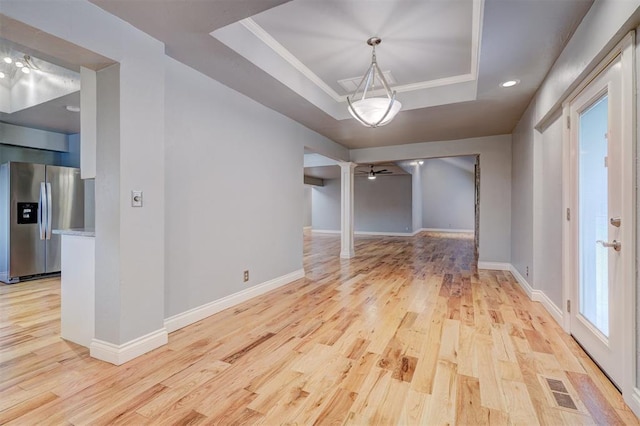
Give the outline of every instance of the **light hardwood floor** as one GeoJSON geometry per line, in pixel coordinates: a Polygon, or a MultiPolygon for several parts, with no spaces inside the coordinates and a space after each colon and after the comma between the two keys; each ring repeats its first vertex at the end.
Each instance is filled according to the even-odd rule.
{"type": "Polygon", "coordinates": [[[305,236],[305,260],[306,278],[170,334],[169,344],[119,367],[91,359],[86,349],[59,339],[59,281],[55,279],[0,287],[0,424],[241,424],[455,424],[464,425],[491,424],[639,424],[619,394],[570,336],[566,335],[540,305],[529,300],[508,272],[476,270],[471,239],[462,236],[424,233],[412,238],[356,238],[356,259],[339,260],[339,236],[305,236]]]}

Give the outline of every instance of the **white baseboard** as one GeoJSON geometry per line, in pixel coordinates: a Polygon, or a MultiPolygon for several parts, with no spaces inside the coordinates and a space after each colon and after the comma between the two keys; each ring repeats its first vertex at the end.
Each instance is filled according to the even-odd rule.
{"type": "Polygon", "coordinates": [[[509,264],[509,270],[516,279],[516,280],[532,301],[533,297],[535,291],[540,291],[538,290],[534,290],[528,282],[513,265],[509,264]]]}
{"type": "Polygon", "coordinates": [[[429,232],[433,232],[452,233],[473,233],[475,229],[460,229],[438,228],[421,228],[418,232],[424,231],[429,232]]]}
{"type": "Polygon", "coordinates": [[[550,300],[546,294],[540,290],[534,290],[531,299],[534,301],[540,302],[546,309],[554,318],[559,325],[563,326],[564,316],[562,310],[550,300]]]}
{"type": "Polygon", "coordinates": [[[406,237],[410,237],[414,235],[412,232],[385,232],[363,231],[357,231],[353,234],[360,236],[389,236],[406,237]]]}
{"type": "Polygon", "coordinates": [[[532,287],[513,265],[510,265],[510,271],[514,276],[519,284],[527,294],[532,301],[541,303],[550,315],[555,319],[558,324],[563,325],[564,317],[562,310],[555,304],[551,300],[542,290],[534,289],[532,287]]]}
{"type": "Polygon", "coordinates": [[[90,356],[97,359],[116,365],[120,365],[124,363],[164,345],[168,343],[168,334],[166,328],[163,328],[130,341],[121,345],[117,345],[94,338],[90,346],[90,356]]]}
{"type": "Polygon", "coordinates": [[[640,389],[636,388],[635,387],[628,398],[625,393],[625,401],[632,410],[637,417],[640,418],[640,389]]]}
{"type": "Polygon", "coordinates": [[[509,271],[511,266],[509,263],[496,262],[482,261],[478,261],[478,269],[495,270],[509,271]]]}
{"type": "Polygon", "coordinates": [[[303,229],[303,230],[307,231],[308,229],[309,231],[312,230],[312,226],[304,226],[303,229]]]}
{"type": "Polygon", "coordinates": [[[304,277],[305,273],[304,269],[300,269],[291,273],[268,281],[219,299],[170,317],[164,320],[165,328],[169,333],[199,321],[225,309],[229,308],[238,304],[304,277]]]}
{"type": "Polygon", "coordinates": [[[531,300],[536,302],[540,302],[554,319],[561,325],[563,324],[563,311],[549,299],[547,295],[541,290],[534,289],[512,264],[499,262],[488,262],[478,261],[478,269],[509,271],[514,277],[520,286],[531,300]]]}
{"type": "MultiPolygon", "coordinates": [[[[386,232],[364,231],[356,231],[353,235],[362,236],[393,236],[410,237],[415,235],[415,233],[409,232],[386,232]]],[[[338,230],[321,230],[313,229],[311,233],[326,234],[339,234],[342,232],[338,230]]]]}

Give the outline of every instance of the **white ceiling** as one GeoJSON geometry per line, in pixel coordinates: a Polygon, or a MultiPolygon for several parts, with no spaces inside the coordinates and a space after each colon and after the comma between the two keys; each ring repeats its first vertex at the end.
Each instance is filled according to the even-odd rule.
{"type": "MultiPolygon", "coordinates": [[[[223,0],[213,1],[191,0],[90,0],[95,4],[127,21],[165,43],[167,54],[343,145],[354,148],[454,139],[510,133],[552,64],[590,6],[593,0],[542,1],[538,0],[315,0],[223,0]],[[370,49],[363,42],[371,35],[379,36],[384,40],[378,51],[378,59],[382,69],[391,71],[399,87],[418,82],[437,82],[430,90],[398,92],[398,97],[406,107],[390,125],[375,129],[366,128],[345,116],[343,105],[333,100],[333,107],[306,93],[300,94],[251,60],[231,48],[210,34],[248,17],[340,96],[345,93],[337,84],[337,79],[355,77],[364,72],[369,62],[370,49]],[[522,84],[510,89],[499,88],[499,82],[512,78],[520,79],[522,84]],[[441,80],[463,75],[472,75],[470,80],[443,84],[441,80]],[[477,72],[474,76],[474,51],[477,55],[477,72]],[[474,16],[478,17],[474,28],[474,16]]],[[[253,35],[253,48],[262,50],[266,43],[253,35]]],[[[285,73],[286,67],[274,74],[285,73]]],[[[63,58],[72,63],[74,58],[63,58]]],[[[8,31],[6,24],[2,36],[8,31]]]]}
{"type": "Polygon", "coordinates": [[[95,70],[99,70],[115,62],[109,59],[8,17],[0,13],[0,70],[6,74],[14,74],[12,79],[5,78],[0,85],[0,122],[70,134],[80,132],[80,113],[66,111],[65,106],[80,106],[80,91],[79,72],[81,66],[95,70]],[[32,63],[39,69],[26,75],[11,69],[2,59],[6,56],[16,59],[26,54],[31,56],[32,63]]]}
{"type": "MultiPolygon", "coordinates": [[[[365,128],[353,120],[337,118],[335,110],[308,94],[302,95],[271,74],[286,73],[286,68],[268,72],[227,45],[233,33],[222,42],[209,34],[228,25],[250,17],[308,68],[337,91],[336,78],[356,77],[368,67],[369,49],[363,42],[374,32],[384,40],[377,56],[383,70],[389,69],[403,83],[419,78],[428,81],[443,73],[455,74],[469,63],[469,38],[473,39],[473,20],[468,17],[474,0],[374,0],[370,1],[306,0],[225,0],[209,2],[198,0],[159,0],[151,2],[142,0],[90,0],[96,4],[164,42],[169,55],[265,105],[350,148],[356,148],[464,138],[508,133],[512,131],[550,67],[591,5],[593,0],[542,1],[538,0],[482,0],[477,79],[467,83],[475,86],[472,99],[456,85],[439,86],[427,101],[437,100],[434,105],[401,111],[391,124],[377,129],[365,128]],[[512,78],[520,79],[522,84],[510,89],[499,88],[499,82],[512,78]],[[443,62],[430,66],[438,56],[443,62]]],[[[265,43],[254,36],[253,47],[261,50],[265,43]]]]}

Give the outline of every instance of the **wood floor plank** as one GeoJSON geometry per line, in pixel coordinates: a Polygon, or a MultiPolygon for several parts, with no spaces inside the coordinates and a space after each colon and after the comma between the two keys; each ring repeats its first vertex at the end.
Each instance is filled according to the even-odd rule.
{"type": "Polygon", "coordinates": [[[478,270],[470,235],[422,232],[414,237],[356,237],[356,258],[340,260],[340,237],[331,235],[304,235],[304,258],[306,277],[169,334],[169,344],[118,367],[90,358],[88,350],[60,339],[60,279],[25,282],[0,288],[0,424],[33,425],[100,424],[152,425],[177,424],[261,424],[265,425],[340,424],[452,424],[464,425],[553,424],[640,424],[603,373],[538,303],[531,302],[508,271],[478,270]]]}

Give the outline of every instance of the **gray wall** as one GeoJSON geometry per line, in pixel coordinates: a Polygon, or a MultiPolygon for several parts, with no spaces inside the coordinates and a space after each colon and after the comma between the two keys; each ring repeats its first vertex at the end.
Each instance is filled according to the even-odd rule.
{"type": "Polygon", "coordinates": [[[339,231],[341,228],[340,216],[341,202],[341,179],[325,179],[323,187],[312,187],[312,230],[322,230],[339,231]]]}
{"type": "MultiPolygon", "coordinates": [[[[412,188],[410,175],[402,175],[400,176],[379,176],[374,180],[370,180],[365,177],[356,177],[354,181],[354,223],[356,232],[410,233],[412,226],[412,188]]],[[[325,187],[313,187],[313,230],[339,231],[341,226],[340,221],[340,213],[341,191],[340,179],[325,180],[325,187]]]]}
{"type": "Polygon", "coordinates": [[[416,232],[423,228],[423,199],[422,176],[420,166],[417,162],[410,166],[403,166],[404,169],[411,173],[412,179],[412,232],[416,232]]]}
{"type": "MultiPolygon", "coordinates": [[[[533,170],[534,152],[533,148],[534,138],[533,130],[534,122],[535,103],[532,103],[526,111],[513,133],[512,154],[512,164],[511,225],[512,232],[511,243],[511,263],[531,285],[534,277],[533,262],[533,170]]],[[[481,175],[485,170],[481,169],[481,175]]]]}
{"type": "Polygon", "coordinates": [[[356,177],[354,183],[354,223],[356,232],[378,232],[401,233],[410,233],[412,228],[412,188],[410,175],[399,175],[397,176],[379,176],[374,180],[370,180],[365,177],[356,177]]]}
{"type": "Polygon", "coordinates": [[[303,252],[301,229],[304,223],[300,205],[304,195],[303,174],[303,147],[333,143],[320,135],[170,58],[166,58],[165,115],[166,248],[165,262],[166,280],[166,318],[301,269],[303,252]],[[242,279],[244,270],[250,270],[250,282],[244,283],[242,279]]]}
{"type": "Polygon", "coordinates": [[[312,187],[309,185],[304,185],[303,214],[303,227],[312,227],[312,187]]]}
{"type": "MultiPolygon", "coordinates": [[[[104,124],[116,127],[111,140],[99,140],[97,157],[96,198],[96,338],[112,344],[119,345],[164,329],[164,179],[164,130],[162,125],[164,118],[164,45],[131,25],[89,2],[83,1],[34,1],[2,1],[2,11],[4,15],[119,62],[119,83],[111,87],[111,91],[117,91],[115,109],[108,115],[113,121],[104,124]],[[145,208],[131,208],[129,202],[131,189],[145,190],[145,208]]],[[[156,345],[162,335],[154,335],[156,345]]]]}
{"type": "Polygon", "coordinates": [[[511,135],[501,135],[459,140],[421,143],[374,148],[358,149],[351,151],[351,160],[358,163],[373,163],[379,161],[388,161],[411,160],[421,158],[433,158],[455,156],[480,155],[481,178],[480,213],[480,237],[479,260],[487,262],[509,262],[511,255],[511,229],[510,225],[511,209],[511,135]]]}
{"type": "Polygon", "coordinates": [[[561,103],[588,73],[591,65],[596,64],[602,54],[610,49],[624,33],[618,30],[637,8],[637,2],[596,2],[587,14],[545,79],[536,95],[513,132],[512,167],[511,263],[533,288],[542,290],[558,307],[562,306],[561,278],[559,265],[560,255],[552,256],[548,246],[561,247],[561,234],[550,229],[561,230],[562,211],[560,211],[560,225],[556,216],[559,203],[561,208],[562,157],[558,141],[561,136],[560,124],[551,118],[560,113],[561,103]],[[544,122],[546,128],[542,134],[535,128],[544,122]],[[543,237],[551,238],[544,242],[543,237]]]}
{"type": "Polygon", "coordinates": [[[420,166],[422,185],[422,228],[441,229],[474,230],[474,215],[475,183],[473,170],[464,167],[472,164],[476,157],[450,157],[448,158],[428,159],[420,166]]]}
{"type": "Polygon", "coordinates": [[[535,208],[534,227],[534,256],[533,271],[535,272],[534,287],[544,292],[557,307],[562,306],[562,230],[563,218],[562,195],[562,129],[562,119],[560,117],[544,130],[536,146],[534,184],[535,193],[534,204],[535,208]]]}

